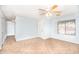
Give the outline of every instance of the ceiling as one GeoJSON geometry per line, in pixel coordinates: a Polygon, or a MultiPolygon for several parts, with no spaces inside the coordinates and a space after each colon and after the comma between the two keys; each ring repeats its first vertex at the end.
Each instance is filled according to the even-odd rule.
{"type": "MultiPolygon", "coordinates": [[[[41,17],[39,14],[39,9],[38,11],[39,8],[43,9],[47,9],[51,7],[50,6],[42,5],[5,5],[1,6],[1,9],[5,15],[5,16],[9,17],[16,16],[20,16],[33,17],[37,18],[41,17]]],[[[61,12],[61,16],[63,16],[71,14],[78,14],[79,10],[79,6],[77,5],[59,5],[59,9],[62,13],[61,12]]],[[[54,14],[52,16],[53,17],[59,17],[54,14]]]]}

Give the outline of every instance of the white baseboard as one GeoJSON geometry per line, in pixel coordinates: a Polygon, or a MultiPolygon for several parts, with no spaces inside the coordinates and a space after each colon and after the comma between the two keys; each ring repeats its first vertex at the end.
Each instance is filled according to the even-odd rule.
{"type": "Polygon", "coordinates": [[[52,36],[46,35],[39,35],[39,37],[46,40],[47,39],[51,37],[52,36]]]}
{"type": "Polygon", "coordinates": [[[79,41],[75,41],[77,40],[75,38],[69,39],[71,38],[60,38],[62,37],[58,38],[60,37],[55,37],[51,36],[50,38],[54,38],[60,40],[69,42],[77,44],[79,44],[79,41]]]}
{"type": "Polygon", "coordinates": [[[34,38],[39,37],[43,39],[47,39],[51,37],[49,36],[30,36],[30,37],[18,38],[16,38],[16,42],[17,41],[25,40],[26,38],[26,40],[34,38]]]}
{"type": "Polygon", "coordinates": [[[7,35],[7,37],[10,36],[16,36],[14,35],[7,35]]]}
{"type": "Polygon", "coordinates": [[[38,37],[36,36],[30,36],[32,37],[28,37],[20,38],[18,39],[17,37],[16,40],[17,41],[25,40],[26,38],[26,40],[38,37]]]}
{"type": "Polygon", "coordinates": [[[47,36],[40,36],[38,37],[42,37],[41,38],[46,40],[47,39],[51,37],[47,36]]]}

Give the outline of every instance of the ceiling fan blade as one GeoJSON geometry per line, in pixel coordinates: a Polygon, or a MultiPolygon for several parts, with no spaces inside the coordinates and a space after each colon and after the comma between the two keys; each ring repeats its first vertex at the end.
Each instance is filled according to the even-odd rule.
{"type": "Polygon", "coordinates": [[[47,10],[41,9],[37,9],[41,11],[45,11],[47,10]]]}
{"type": "Polygon", "coordinates": [[[55,5],[51,7],[50,10],[46,11],[48,10],[42,9],[38,9],[41,16],[42,15],[50,16],[54,13],[57,15],[55,16],[60,16],[61,15],[61,11],[59,11],[57,7],[59,6],[57,5],[55,5]]]}
{"type": "Polygon", "coordinates": [[[52,10],[58,7],[58,5],[55,5],[51,7],[51,11],[52,10]]]}
{"type": "Polygon", "coordinates": [[[47,11],[43,9],[38,9],[39,11],[39,15],[44,15],[49,11],[47,11]]]}
{"type": "Polygon", "coordinates": [[[61,13],[61,11],[52,11],[55,13],[61,13]]]}
{"type": "Polygon", "coordinates": [[[45,15],[47,13],[40,13],[40,15],[45,15]]]}
{"type": "Polygon", "coordinates": [[[56,16],[61,16],[61,13],[56,13],[56,16]]]}
{"type": "Polygon", "coordinates": [[[61,11],[55,11],[53,12],[57,15],[55,16],[60,16],[61,15],[61,11]]]}
{"type": "Polygon", "coordinates": [[[46,13],[49,12],[43,9],[39,9],[39,12],[42,13],[46,13]]]}

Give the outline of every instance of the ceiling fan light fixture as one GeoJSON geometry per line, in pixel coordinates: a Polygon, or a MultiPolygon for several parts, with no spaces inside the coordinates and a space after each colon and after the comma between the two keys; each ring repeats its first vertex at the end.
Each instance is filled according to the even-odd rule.
{"type": "Polygon", "coordinates": [[[61,14],[60,13],[56,13],[56,16],[60,16],[61,14]]]}
{"type": "Polygon", "coordinates": [[[60,10],[59,12],[58,5],[54,5],[50,8],[46,9],[38,9],[42,12],[41,13],[40,15],[51,16],[54,14],[57,16],[60,16],[61,12],[60,10]]]}
{"type": "Polygon", "coordinates": [[[46,16],[52,16],[52,13],[48,12],[47,14],[46,12],[46,16]]]}

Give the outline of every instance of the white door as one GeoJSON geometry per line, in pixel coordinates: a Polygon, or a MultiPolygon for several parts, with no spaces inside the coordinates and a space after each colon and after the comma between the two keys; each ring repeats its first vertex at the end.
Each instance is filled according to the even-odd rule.
{"type": "Polygon", "coordinates": [[[10,36],[15,34],[15,23],[8,21],[7,24],[7,35],[10,36]]]}

